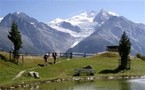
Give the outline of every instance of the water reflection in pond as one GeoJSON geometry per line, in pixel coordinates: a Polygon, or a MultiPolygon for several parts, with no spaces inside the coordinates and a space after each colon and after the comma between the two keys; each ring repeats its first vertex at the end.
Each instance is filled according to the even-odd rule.
{"type": "Polygon", "coordinates": [[[64,82],[51,83],[47,84],[42,84],[39,86],[35,86],[23,89],[20,90],[145,90],[145,80],[144,83],[137,82],[130,80],[97,80],[95,81],[80,81],[64,82]]]}

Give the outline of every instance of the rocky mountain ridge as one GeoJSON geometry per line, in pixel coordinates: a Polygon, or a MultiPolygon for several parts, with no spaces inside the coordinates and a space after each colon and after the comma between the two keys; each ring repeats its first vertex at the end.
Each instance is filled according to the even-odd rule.
{"type": "Polygon", "coordinates": [[[22,12],[19,12],[11,13],[4,17],[0,23],[0,33],[1,31],[0,40],[0,49],[9,50],[13,50],[12,43],[8,40],[7,36],[10,29],[11,24],[14,20],[18,25],[20,31],[21,31],[23,42],[23,48],[20,50],[23,54],[24,52],[33,53],[43,53],[54,50],[58,52],[66,52],[67,50],[72,52],[95,53],[101,52],[106,50],[106,46],[111,45],[118,45],[118,42],[124,30],[126,32],[130,39],[132,44],[132,53],[141,53],[145,54],[145,47],[144,49],[145,41],[145,25],[143,24],[135,23],[122,16],[120,16],[112,12],[106,11],[102,9],[98,13],[94,11],[84,12],[66,19],[60,19],[58,18],[46,24],[38,21],[22,12]]]}

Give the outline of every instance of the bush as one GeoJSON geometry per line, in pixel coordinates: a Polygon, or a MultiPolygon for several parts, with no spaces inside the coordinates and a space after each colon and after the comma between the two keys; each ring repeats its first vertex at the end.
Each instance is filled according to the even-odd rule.
{"type": "Polygon", "coordinates": [[[110,58],[115,57],[119,57],[118,53],[114,52],[105,52],[107,53],[103,53],[99,56],[105,57],[109,57],[110,58]]]}
{"type": "Polygon", "coordinates": [[[141,58],[143,56],[139,53],[137,53],[136,56],[137,58],[141,58]]]}
{"type": "Polygon", "coordinates": [[[0,59],[6,61],[7,61],[6,57],[0,54],[0,59]]]}
{"type": "Polygon", "coordinates": [[[145,56],[142,56],[141,59],[144,60],[145,60],[145,56]]]}
{"type": "Polygon", "coordinates": [[[136,56],[137,58],[141,58],[140,59],[145,61],[145,56],[144,56],[139,53],[137,53],[136,56]]]}

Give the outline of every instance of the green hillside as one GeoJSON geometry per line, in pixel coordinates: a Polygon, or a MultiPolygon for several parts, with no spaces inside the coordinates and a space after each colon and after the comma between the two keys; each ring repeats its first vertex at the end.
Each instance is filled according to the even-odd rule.
{"type": "MultiPolygon", "coordinates": [[[[96,72],[94,76],[96,77],[105,76],[112,76],[131,75],[136,76],[145,75],[145,61],[143,61],[137,58],[133,58],[131,61],[131,70],[124,71],[124,72],[122,71],[118,73],[112,74],[114,73],[110,73],[104,74],[106,73],[100,73],[101,71],[106,70],[113,70],[117,68],[118,66],[118,62],[119,56],[115,53],[107,53],[99,55],[98,55],[86,58],[74,58],[70,60],[68,60],[64,58],[58,58],[56,64],[52,64],[53,61],[51,57],[49,60],[49,62],[48,66],[41,67],[37,64],[44,64],[43,56],[24,56],[24,64],[21,64],[17,65],[7,61],[7,62],[3,60],[0,60],[0,86],[5,85],[17,83],[27,82],[31,81],[44,80],[56,78],[69,78],[73,77],[74,73],[74,69],[79,68],[81,68],[88,65],[91,65],[96,72]],[[39,72],[40,76],[40,79],[36,79],[32,77],[31,78],[28,74],[29,71],[35,71],[39,72]],[[24,71],[20,77],[16,78],[15,78],[23,69],[24,71]]],[[[8,55],[6,54],[3,55],[6,56],[8,59],[8,55]]],[[[1,52],[0,54],[2,54],[1,52]]]]}

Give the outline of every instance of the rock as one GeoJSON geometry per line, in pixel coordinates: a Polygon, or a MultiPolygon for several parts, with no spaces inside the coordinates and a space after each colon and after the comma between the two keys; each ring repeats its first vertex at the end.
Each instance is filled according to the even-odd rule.
{"type": "Polygon", "coordinates": [[[86,66],[84,66],[83,69],[92,69],[92,66],[88,65],[86,66]]]}
{"type": "Polygon", "coordinates": [[[145,78],[145,76],[141,76],[141,78],[145,78]]]}
{"type": "Polygon", "coordinates": [[[108,77],[108,79],[114,79],[114,77],[110,77],[112,76],[108,77]]]}
{"type": "Polygon", "coordinates": [[[11,86],[10,89],[15,89],[15,87],[11,86]]]}
{"type": "Polygon", "coordinates": [[[39,73],[34,71],[30,71],[29,74],[31,76],[35,78],[40,78],[39,73]]]}

